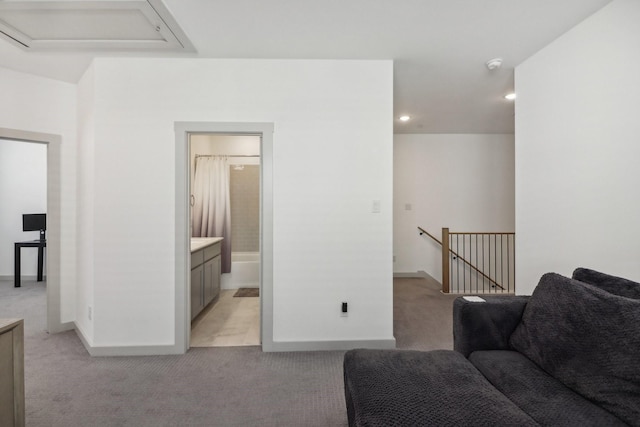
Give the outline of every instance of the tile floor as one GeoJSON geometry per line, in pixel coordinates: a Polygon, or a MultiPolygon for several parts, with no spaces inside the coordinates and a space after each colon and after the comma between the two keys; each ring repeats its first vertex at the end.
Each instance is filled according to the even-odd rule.
{"type": "Polygon", "coordinates": [[[233,297],[237,290],[233,290],[222,290],[218,299],[208,307],[192,322],[191,339],[191,347],[251,346],[260,345],[260,297],[233,297]]]}

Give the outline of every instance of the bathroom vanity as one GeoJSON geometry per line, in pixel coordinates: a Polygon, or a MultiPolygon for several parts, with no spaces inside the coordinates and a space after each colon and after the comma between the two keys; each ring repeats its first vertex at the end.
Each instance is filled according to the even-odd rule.
{"type": "Polygon", "coordinates": [[[217,238],[191,238],[191,321],[209,304],[219,295],[221,279],[221,243],[223,238],[215,237],[217,238]]]}

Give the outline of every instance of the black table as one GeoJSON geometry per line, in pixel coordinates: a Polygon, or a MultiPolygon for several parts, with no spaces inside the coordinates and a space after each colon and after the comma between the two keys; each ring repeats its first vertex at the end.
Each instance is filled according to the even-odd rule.
{"type": "Polygon", "coordinates": [[[31,241],[15,242],[14,269],[14,287],[21,287],[21,248],[26,247],[38,247],[38,264],[37,281],[43,281],[44,248],[46,247],[46,240],[35,240],[31,241]]]}

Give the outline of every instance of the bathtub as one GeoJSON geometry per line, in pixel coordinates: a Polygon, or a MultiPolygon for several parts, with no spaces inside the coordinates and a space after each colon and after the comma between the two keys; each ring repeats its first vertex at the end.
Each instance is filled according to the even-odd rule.
{"type": "Polygon", "coordinates": [[[222,274],[221,279],[222,281],[221,285],[222,289],[255,288],[259,287],[260,252],[232,252],[231,260],[231,273],[222,274]]]}

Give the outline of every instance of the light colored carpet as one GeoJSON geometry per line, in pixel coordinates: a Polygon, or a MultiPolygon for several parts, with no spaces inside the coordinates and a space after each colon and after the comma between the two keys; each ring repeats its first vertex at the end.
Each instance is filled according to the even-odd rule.
{"type": "Polygon", "coordinates": [[[441,284],[432,278],[423,279],[419,278],[394,278],[394,333],[397,348],[417,350],[453,349],[453,338],[452,327],[453,323],[452,312],[453,302],[458,295],[450,295],[441,293],[441,284]]]}
{"type": "MultiPolygon", "coordinates": [[[[90,357],[73,331],[54,335],[45,334],[45,292],[43,284],[28,283],[16,290],[8,280],[0,283],[0,317],[25,318],[25,378],[27,427],[124,426],[347,426],[342,373],[343,351],[315,352],[264,353],[257,347],[192,348],[187,354],[178,356],[130,357],[90,357]]],[[[428,281],[416,279],[396,279],[394,296],[395,330],[399,348],[430,348],[451,346],[450,297],[440,295],[428,281]]]]}

